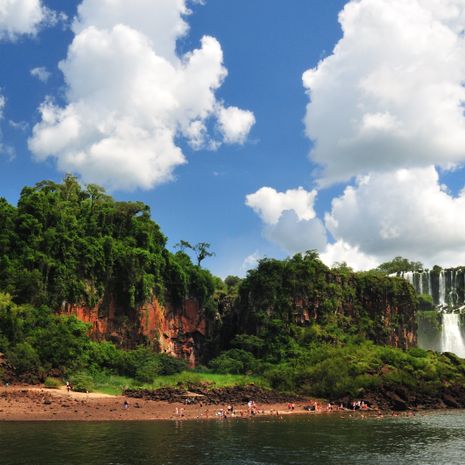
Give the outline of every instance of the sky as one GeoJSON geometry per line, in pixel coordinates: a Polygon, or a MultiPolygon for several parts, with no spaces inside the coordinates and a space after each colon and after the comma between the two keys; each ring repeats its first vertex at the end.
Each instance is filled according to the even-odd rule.
{"type": "Polygon", "coordinates": [[[141,200],[151,207],[152,215],[167,237],[170,249],[182,239],[193,243],[208,242],[216,255],[203,262],[216,276],[243,275],[263,257],[281,258],[315,248],[328,265],[343,261],[356,269],[369,269],[398,255],[430,265],[453,266],[465,264],[465,88],[465,0],[130,0],[0,0],[0,196],[16,205],[22,188],[47,178],[59,182],[67,172],[75,174],[82,183],[100,183],[118,200],[141,200]]]}

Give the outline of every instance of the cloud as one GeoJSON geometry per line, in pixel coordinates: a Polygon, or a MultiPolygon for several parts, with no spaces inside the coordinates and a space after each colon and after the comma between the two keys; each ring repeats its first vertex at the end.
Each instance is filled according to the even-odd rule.
{"type": "Polygon", "coordinates": [[[244,258],[241,269],[245,271],[256,268],[259,262],[263,257],[258,251],[256,251],[244,258]]]}
{"type": "MultiPolygon", "coordinates": [[[[451,266],[465,263],[465,189],[457,195],[452,195],[440,179],[438,167],[448,169],[455,168],[465,161],[465,86],[465,0],[351,0],[338,16],[344,33],[331,55],[303,74],[303,82],[310,100],[304,122],[307,135],[314,142],[310,157],[319,167],[314,173],[322,189],[336,182],[354,180],[354,185],[347,185],[342,195],[333,199],[323,223],[314,215],[303,222],[293,208],[283,206],[275,200],[282,198],[270,187],[258,191],[248,203],[263,220],[265,237],[290,251],[302,251],[312,241],[320,252],[322,260],[329,265],[344,261],[356,269],[371,268],[398,255],[421,261],[428,266],[435,264],[451,266]],[[313,229],[305,221],[312,221],[313,229]]],[[[313,201],[318,193],[312,191],[313,201]]]]}
{"type": "Polygon", "coordinates": [[[436,169],[432,166],[426,168],[402,169],[387,173],[375,173],[358,179],[356,186],[346,188],[343,194],[332,201],[331,212],[326,215],[325,224],[336,240],[341,241],[380,262],[399,255],[422,261],[427,265],[440,264],[449,266],[465,263],[465,191],[454,197],[445,191],[441,183],[436,169]]]}
{"type": "Polygon", "coordinates": [[[40,80],[41,82],[46,83],[52,74],[44,67],[37,67],[32,69],[31,68],[30,74],[40,80]]]}
{"type": "Polygon", "coordinates": [[[246,205],[253,209],[259,216],[264,224],[263,233],[266,238],[290,254],[313,249],[322,250],[326,244],[326,230],[320,219],[316,218],[313,206],[317,193],[313,191],[307,191],[301,187],[281,192],[269,187],[263,187],[256,192],[246,196],[246,205]]]}
{"type": "Polygon", "coordinates": [[[227,107],[229,108],[220,107],[218,113],[218,122],[220,132],[223,134],[224,142],[229,143],[236,143],[243,144],[245,141],[251,129],[255,123],[255,115],[251,112],[242,110],[236,107],[227,107]]]}
{"type": "Polygon", "coordinates": [[[188,33],[188,26],[184,18],[190,13],[184,0],[137,0],[130,2],[119,0],[84,0],[79,9],[79,14],[73,23],[74,39],[69,48],[67,57],[59,66],[64,75],[67,87],[67,105],[61,108],[49,97],[40,108],[41,120],[34,128],[29,144],[31,150],[39,160],[54,157],[60,170],[79,173],[84,181],[102,183],[113,189],[150,188],[172,179],[174,169],[187,161],[177,142],[182,138],[195,149],[218,147],[220,143],[209,136],[207,129],[216,118],[221,128],[221,115],[226,111],[224,141],[243,143],[252,125],[250,112],[236,109],[232,112],[216,99],[215,93],[227,75],[219,42],[214,37],[204,36],[199,48],[180,56],[176,52],[176,41],[188,33]]]}
{"type": "Polygon", "coordinates": [[[321,260],[328,266],[331,267],[338,263],[347,263],[354,271],[358,271],[376,268],[381,262],[375,257],[367,255],[360,251],[357,246],[352,246],[342,240],[336,242],[327,244],[320,256],[321,260]]]}
{"type": "Polygon", "coordinates": [[[425,167],[434,164],[449,168],[465,161],[465,117],[463,112],[465,67],[465,1],[459,0],[351,0],[339,15],[343,36],[334,49],[333,53],[303,75],[303,82],[310,99],[305,119],[306,134],[314,143],[310,158],[320,166],[320,182],[323,186],[365,173],[389,171],[401,168],[425,167]]]}
{"type": "Polygon", "coordinates": [[[297,189],[290,189],[285,192],[279,192],[270,187],[263,187],[254,193],[246,196],[246,205],[252,208],[260,217],[265,223],[270,225],[277,224],[280,218],[285,211],[294,211],[298,220],[309,220],[315,217],[315,213],[313,206],[317,193],[315,190],[311,191],[307,191],[301,187],[297,189]]]}
{"type": "Polygon", "coordinates": [[[327,236],[325,228],[322,222],[319,218],[315,218],[308,220],[300,220],[294,211],[285,211],[277,223],[264,225],[263,232],[264,236],[271,242],[277,245],[283,250],[292,255],[293,254],[313,250],[321,251],[325,249],[327,241],[327,236]]]}
{"type": "Polygon", "coordinates": [[[55,12],[44,6],[41,0],[0,0],[0,39],[7,40],[15,40],[22,35],[36,35],[41,27],[48,25],[53,25],[63,18],[63,15],[55,12]]]}
{"type": "MultiPolygon", "coordinates": [[[[6,100],[4,96],[1,93],[0,96],[0,123],[3,121],[4,117],[4,109],[6,104],[6,100]]],[[[1,128],[1,125],[0,128],[0,153],[3,152],[5,152],[5,148],[2,142],[3,136],[1,128]]]]}
{"type": "MultiPolygon", "coordinates": [[[[15,156],[16,154],[14,149],[12,146],[4,144],[2,138],[3,140],[3,136],[2,131],[0,126],[0,156],[5,155],[6,155],[8,159],[12,160],[15,156]]],[[[6,104],[6,98],[2,95],[0,93],[0,123],[3,121],[4,117],[4,111],[6,104]]]]}
{"type": "Polygon", "coordinates": [[[19,121],[9,120],[8,123],[10,127],[14,129],[19,131],[24,132],[29,129],[29,124],[25,121],[19,121]]]}

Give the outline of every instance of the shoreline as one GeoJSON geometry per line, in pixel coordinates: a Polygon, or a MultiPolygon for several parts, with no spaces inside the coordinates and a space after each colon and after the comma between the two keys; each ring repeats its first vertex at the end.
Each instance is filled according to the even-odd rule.
{"type": "Polygon", "coordinates": [[[150,421],[161,420],[168,421],[242,419],[247,419],[265,417],[270,418],[274,417],[281,418],[290,415],[333,415],[362,414],[377,415],[377,411],[370,411],[356,412],[349,410],[335,410],[331,411],[326,408],[327,403],[321,399],[310,399],[299,402],[293,402],[295,408],[290,410],[287,403],[257,403],[255,415],[249,414],[247,404],[233,404],[236,413],[232,414],[220,415],[221,410],[227,410],[227,405],[213,405],[185,404],[177,402],[158,401],[132,398],[121,395],[111,395],[100,393],[89,393],[67,392],[65,388],[57,389],[48,389],[40,386],[20,385],[13,385],[8,387],[0,387],[0,422],[73,421],[87,421],[91,422],[108,421],[150,421]],[[317,411],[307,411],[302,407],[317,402],[322,407],[317,411]],[[126,400],[128,407],[123,406],[126,400]]]}
{"type": "MultiPolygon", "coordinates": [[[[185,404],[177,402],[157,401],[131,398],[121,395],[111,395],[100,393],[80,393],[72,391],[68,393],[65,388],[57,389],[49,389],[42,387],[19,385],[14,385],[7,387],[0,387],[0,421],[134,421],[165,420],[169,421],[222,419],[222,415],[216,415],[219,411],[228,406],[212,405],[185,404]],[[126,400],[128,408],[123,407],[126,400]]],[[[295,410],[291,411],[285,403],[257,404],[257,414],[249,415],[246,404],[234,405],[236,415],[227,415],[228,419],[243,419],[261,417],[280,416],[292,414],[317,414],[321,412],[308,412],[303,409],[303,405],[309,405],[310,401],[295,403],[295,410]]]]}
{"type": "Polygon", "coordinates": [[[295,408],[290,410],[287,403],[257,403],[257,413],[250,414],[246,403],[234,404],[235,414],[219,414],[227,409],[227,405],[203,405],[132,398],[121,395],[112,395],[100,393],[89,393],[67,392],[66,388],[48,389],[42,386],[20,385],[14,385],[7,387],[0,387],[0,422],[82,421],[87,422],[137,421],[236,420],[243,420],[259,418],[273,418],[281,419],[290,415],[339,415],[340,417],[377,418],[413,416],[419,413],[445,409],[412,409],[405,411],[375,409],[363,410],[338,409],[328,410],[326,400],[312,398],[304,401],[294,402],[295,408]],[[316,401],[320,407],[317,412],[304,410],[304,406],[312,405],[316,401]],[[128,407],[124,408],[127,401],[128,407]]]}

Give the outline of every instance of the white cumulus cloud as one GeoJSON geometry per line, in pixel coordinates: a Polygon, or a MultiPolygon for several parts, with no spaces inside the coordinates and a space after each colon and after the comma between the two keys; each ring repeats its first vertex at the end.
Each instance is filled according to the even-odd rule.
{"type": "Polygon", "coordinates": [[[339,15],[343,36],[334,49],[333,53],[303,75],[303,82],[310,99],[305,119],[306,133],[315,142],[310,157],[321,167],[320,182],[324,185],[364,173],[437,164],[447,168],[463,162],[465,158],[465,117],[463,112],[465,67],[465,2],[461,0],[351,0],[339,15]]]}
{"type": "Polygon", "coordinates": [[[306,231],[294,210],[286,213],[286,227],[282,207],[273,199],[277,194],[267,187],[260,197],[263,201],[250,204],[263,220],[265,234],[272,242],[286,245],[288,250],[303,250],[303,245],[313,240],[325,263],[346,262],[356,269],[367,269],[400,255],[431,265],[453,266],[465,263],[465,189],[457,195],[452,195],[439,177],[439,168],[448,169],[461,166],[465,160],[465,32],[465,0],[350,0],[339,15],[343,33],[332,54],[303,74],[303,82],[310,100],[304,121],[307,135],[313,142],[311,157],[318,167],[315,176],[323,188],[337,182],[355,179],[355,184],[346,186],[343,193],[332,200],[330,211],[325,215],[324,224],[328,237],[327,241],[317,217],[312,218],[316,230],[306,231]]]}
{"type": "Polygon", "coordinates": [[[300,220],[294,211],[285,211],[276,224],[265,224],[263,228],[263,234],[269,241],[277,245],[283,250],[290,254],[300,253],[309,250],[314,250],[321,251],[325,249],[327,242],[327,236],[325,228],[322,221],[318,218],[314,218],[309,220],[300,220]]]}
{"type": "Polygon", "coordinates": [[[347,187],[341,196],[333,200],[331,212],[326,215],[325,224],[336,240],[342,241],[371,257],[375,257],[380,262],[399,255],[422,261],[427,265],[438,264],[449,266],[465,263],[465,192],[461,192],[458,196],[452,196],[441,186],[436,168],[432,166],[426,168],[402,169],[387,173],[378,173],[360,178],[355,187],[347,187]]]}
{"type": "Polygon", "coordinates": [[[44,6],[41,0],[0,0],[0,39],[14,40],[21,35],[35,35],[42,26],[49,24],[55,24],[62,16],[44,6]]]}
{"type": "Polygon", "coordinates": [[[270,187],[263,187],[254,193],[246,196],[246,205],[252,208],[261,218],[267,224],[276,224],[284,211],[294,211],[297,216],[298,220],[309,220],[315,217],[315,212],[313,206],[317,193],[315,190],[307,191],[301,187],[297,189],[290,189],[285,192],[279,192],[270,187]]]}
{"type": "Polygon", "coordinates": [[[313,207],[317,191],[307,191],[301,187],[297,189],[290,189],[285,192],[279,192],[269,187],[263,187],[256,192],[246,196],[246,205],[253,209],[259,216],[263,223],[263,233],[266,238],[291,254],[312,249],[322,250],[326,244],[326,233],[323,223],[317,218],[313,207]]]}
{"type": "Polygon", "coordinates": [[[220,107],[218,113],[219,130],[223,135],[224,141],[227,143],[244,143],[252,127],[255,123],[255,115],[251,112],[242,110],[236,107],[220,107]]]}
{"type": "MultiPolygon", "coordinates": [[[[84,181],[101,183],[113,189],[149,188],[172,179],[174,169],[187,161],[176,141],[181,136],[194,148],[216,147],[221,143],[210,138],[207,128],[209,121],[216,118],[221,127],[221,113],[228,110],[216,98],[215,93],[227,75],[219,42],[214,37],[204,36],[199,48],[179,57],[176,52],[176,41],[189,31],[185,18],[189,13],[185,0],[84,0],[73,23],[74,39],[69,48],[67,57],[59,66],[64,75],[67,87],[67,106],[61,107],[48,98],[41,106],[41,120],[34,128],[28,145],[39,161],[54,156],[60,170],[79,173],[84,181]]],[[[247,123],[253,115],[247,111],[237,109],[225,126],[224,141],[243,143],[252,125],[247,123]]]]}
{"type": "Polygon", "coordinates": [[[358,271],[376,268],[381,263],[376,257],[370,256],[360,251],[359,247],[350,245],[342,240],[336,242],[327,244],[325,248],[320,255],[321,260],[328,266],[331,267],[338,263],[347,263],[353,270],[358,271]]]}

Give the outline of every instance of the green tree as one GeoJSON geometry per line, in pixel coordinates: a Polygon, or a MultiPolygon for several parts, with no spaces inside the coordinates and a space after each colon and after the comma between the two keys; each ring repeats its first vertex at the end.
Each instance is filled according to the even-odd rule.
{"type": "Polygon", "coordinates": [[[420,262],[411,261],[406,258],[398,256],[391,260],[392,261],[385,262],[378,266],[377,270],[378,270],[386,274],[392,274],[411,271],[419,271],[423,270],[423,264],[420,262]]]}

